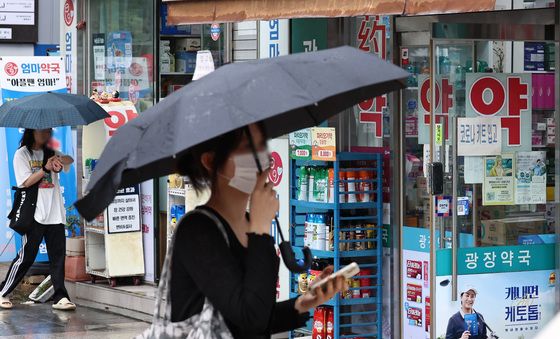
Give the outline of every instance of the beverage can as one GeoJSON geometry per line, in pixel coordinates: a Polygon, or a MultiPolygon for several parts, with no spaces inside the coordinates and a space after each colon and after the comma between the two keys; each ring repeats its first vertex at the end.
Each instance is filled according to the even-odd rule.
{"type": "MultiPolygon", "coordinates": [[[[354,240],[356,239],[355,235],[355,231],[347,231],[346,234],[346,240],[354,240]]],[[[348,251],[352,251],[355,250],[355,242],[347,242],[346,250],[348,251]]]]}
{"type": "Polygon", "coordinates": [[[375,225],[373,224],[367,224],[366,227],[367,228],[366,235],[368,240],[367,243],[367,249],[375,249],[375,243],[372,239],[376,238],[375,237],[375,225]]]}
{"type": "MultiPolygon", "coordinates": [[[[354,242],[354,250],[358,251],[365,250],[365,241],[358,241],[354,242]]],[[[365,238],[365,234],[363,230],[359,229],[353,232],[356,234],[354,234],[355,240],[364,240],[365,238]]],[[[359,224],[358,227],[361,227],[359,224]]]]}
{"type": "Polygon", "coordinates": [[[308,290],[308,277],[307,273],[301,273],[298,277],[298,292],[299,294],[303,294],[307,292],[308,290]]]}
{"type": "MultiPolygon", "coordinates": [[[[352,299],[353,297],[353,295],[352,290],[348,289],[343,294],[343,299],[352,299]]],[[[347,284],[350,289],[352,286],[352,281],[353,279],[349,278],[351,279],[347,279],[347,284]]]]}
{"type": "Polygon", "coordinates": [[[351,280],[353,290],[352,291],[352,298],[355,299],[361,298],[360,281],[357,279],[351,279],[352,281],[351,280]]]}
{"type": "Polygon", "coordinates": [[[339,234],[339,251],[347,251],[347,243],[343,241],[346,240],[346,232],[340,231],[339,234]]]}

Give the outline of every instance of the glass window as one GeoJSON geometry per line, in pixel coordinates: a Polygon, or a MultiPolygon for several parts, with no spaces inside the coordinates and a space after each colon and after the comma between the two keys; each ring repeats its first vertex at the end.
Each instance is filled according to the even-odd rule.
{"type": "Polygon", "coordinates": [[[91,35],[90,91],[96,90],[101,95],[103,91],[112,94],[118,90],[120,99],[132,101],[139,113],[154,105],[154,74],[153,70],[154,58],[154,2],[123,0],[106,0],[104,1],[90,1],[90,18],[88,24],[91,35]]]}

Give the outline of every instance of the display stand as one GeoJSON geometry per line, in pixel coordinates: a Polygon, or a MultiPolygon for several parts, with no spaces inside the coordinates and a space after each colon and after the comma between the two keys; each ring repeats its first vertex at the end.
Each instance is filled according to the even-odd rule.
{"type": "MultiPolygon", "coordinates": [[[[326,304],[331,307],[334,314],[334,338],[381,338],[382,332],[382,209],[382,153],[339,153],[335,162],[291,160],[291,187],[290,191],[291,203],[291,228],[290,237],[292,245],[297,248],[296,252],[300,253],[303,246],[306,229],[306,217],[308,213],[326,213],[332,217],[332,250],[322,250],[312,249],[314,258],[330,260],[334,266],[335,271],[354,261],[358,262],[362,271],[357,278],[361,286],[350,287],[353,298],[345,298],[338,295],[326,304]],[[301,166],[321,166],[334,168],[334,198],[331,203],[323,203],[298,200],[297,184],[301,166]],[[368,202],[341,202],[339,184],[348,185],[356,185],[356,189],[342,192],[342,197],[369,195],[368,202]],[[369,179],[340,179],[340,172],[347,172],[366,171],[371,175],[369,179]],[[348,235],[357,233],[361,235],[353,237],[348,235]],[[362,190],[358,187],[369,187],[368,190],[362,190]],[[360,185],[365,182],[369,185],[360,185]]],[[[290,288],[291,297],[298,296],[298,275],[292,274],[290,288]]]]}
{"type": "MultiPolygon", "coordinates": [[[[135,285],[140,284],[145,272],[144,262],[143,241],[139,187],[135,186],[120,191],[111,205],[99,216],[91,222],[86,222],[84,227],[85,243],[86,273],[91,275],[92,283],[100,277],[109,279],[109,283],[114,288],[117,284],[117,278],[126,277],[132,277],[135,285]]],[[[83,146],[82,151],[83,159],[98,159],[105,144],[100,140],[106,140],[108,132],[103,121],[99,121],[84,127],[83,132],[83,146]]],[[[122,107],[128,107],[126,102],[107,105],[100,105],[109,112],[122,107]]],[[[89,171],[84,160],[84,172],[86,177],[81,180],[84,194],[89,178],[89,171]]]]}

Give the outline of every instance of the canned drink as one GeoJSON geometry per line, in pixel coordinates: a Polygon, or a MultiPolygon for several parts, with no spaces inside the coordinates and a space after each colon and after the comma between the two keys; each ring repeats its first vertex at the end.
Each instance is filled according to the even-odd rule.
{"type": "Polygon", "coordinates": [[[340,171],[339,174],[339,183],[338,181],[339,189],[339,203],[346,203],[346,196],[345,192],[347,191],[346,188],[346,182],[345,184],[346,176],[346,172],[342,171],[340,171]]]}
{"type": "MultiPolygon", "coordinates": [[[[375,225],[373,224],[367,224],[366,226],[367,230],[366,232],[368,240],[369,239],[374,239],[375,235],[375,229],[374,231],[375,225]]],[[[375,249],[375,243],[373,240],[369,240],[368,242],[367,240],[367,249],[375,249]]]]}
{"type": "Polygon", "coordinates": [[[370,202],[371,200],[371,194],[372,193],[366,192],[371,190],[372,189],[372,185],[370,181],[371,177],[368,171],[360,171],[359,174],[360,183],[360,187],[359,191],[361,192],[359,196],[360,198],[360,202],[370,202]]]}
{"type": "Polygon", "coordinates": [[[351,279],[352,281],[352,283],[351,287],[356,289],[352,290],[352,298],[356,299],[361,298],[361,291],[360,286],[361,288],[360,281],[357,279],[351,279]]]}
{"type": "Polygon", "coordinates": [[[340,231],[339,234],[339,251],[347,251],[347,243],[342,241],[345,240],[346,240],[346,232],[340,231]]]}
{"type": "MultiPolygon", "coordinates": [[[[365,250],[365,241],[356,241],[358,242],[354,242],[354,250],[358,251],[365,250]]],[[[365,235],[363,230],[356,230],[355,233],[355,239],[357,240],[361,240],[365,239],[365,235]]]]}
{"type": "Polygon", "coordinates": [[[362,287],[361,292],[361,297],[363,298],[367,298],[371,297],[371,289],[369,288],[364,289],[364,287],[371,287],[372,283],[372,279],[367,276],[372,276],[372,270],[370,269],[361,269],[359,273],[360,278],[359,276],[360,286],[362,287]],[[365,278],[363,277],[366,276],[365,278]]]}
{"type": "Polygon", "coordinates": [[[334,192],[335,194],[335,188],[334,183],[335,185],[334,174],[334,170],[333,168],[329,168],[328,171],[328,202],[330,203],[334,203],[335,201],[334,192]]]}
{"type": "Polygon", "coordinates": [[[307,273],[303,273],[299,275],[298,280],[298,292],[299,294],[303,294],[307,292],[308,290],[308,277],[307,273]]]}
{"type": "Polygon", "coordinates": [[[356,172],[352,171],[348,171],[347,173],[346,171],[347,187],[347,192],[354,192],[354,193],[348,193],[347,198],[348,196],[347,202],[350,203],[356,203],[357,201],[356,193],[355,193],[357,191],[356,187],[356,183],[355,181],[357,177],[356,172]]]}
{"type": "MultiPolygon", "coordinates": [[[[346,239],[349,240],[356,240],[355,231],[349,231],[347,232],[346,233],[346,239]]],[[[346,242],[347,246],[346,250],[349,251],[353,251],[355,248],[355,242],[346,242]]]]}
{"type": "MultiPolygon", "coordinates": [[[[343,293],[343,299],[352,299],[353,295],[352,290],[349,289],[343,293]]],[[[349,278],[351,279],[347,279],[347,284],[350,289],[353,285],[352,284],[353,279],[349,278]]]]}

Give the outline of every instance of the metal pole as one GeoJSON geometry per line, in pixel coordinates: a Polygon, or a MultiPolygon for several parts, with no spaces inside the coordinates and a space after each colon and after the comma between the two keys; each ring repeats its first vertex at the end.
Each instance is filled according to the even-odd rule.
{"type": "Polygon", "coordinates": [[[476,247],[478,242],[478,219],[479,221],[478,214],[479,214],[477,200],[478,202],[478,194],[479,189],[478,184],[473,184],[472,187],[473,187],[472,204],[473,208],[472,211],[472,221],[473,227],[472,231],[473,239],[474,246],[476,247]]]}
{"type": "MultiPolygon", "coordinates": [[[[452,275],[451,286],[452,284],[451,293],[452,293],[451,300],[456,302],[457,298],[457,264],[458,240],[457,224],[458,222],[457,208],[451,208],[452,218],[452,275]]],[[[453,117],[452,139],[451,139],[453,154],[452,167],[452,201],[451,206],[456,206],[457,202],[458,182],[457,153],[457,133],[458,135],[457,126],[457,117],[453,117]]]]}
{"type": "MultiPolygon", "coordinates": [[[[430,196],[429,206],[430,247],[430,328],[429,339],[436,339],[435,331],[436,317],[435,307],[436,305],[436,271],[435,269],[436,253],[437,246],[436,245],[437,240],[434,213],[434,196],[430,196]]],[[[434,42],[432,38],[430,38],[429,50],[430,66],[430,148],[430,163],[432,163],[434,158],[434,132],[435,116],[434,112],[435,100],[435,69],[434,42]]]]}

